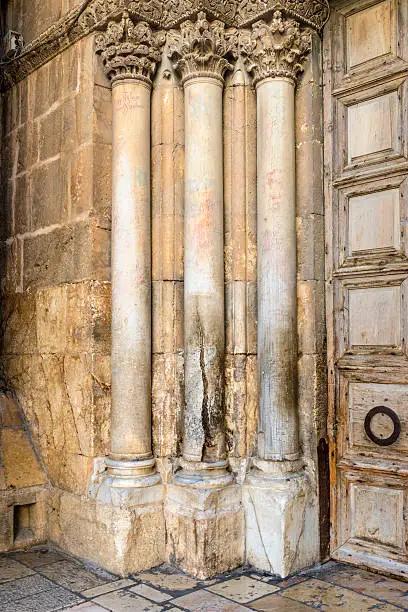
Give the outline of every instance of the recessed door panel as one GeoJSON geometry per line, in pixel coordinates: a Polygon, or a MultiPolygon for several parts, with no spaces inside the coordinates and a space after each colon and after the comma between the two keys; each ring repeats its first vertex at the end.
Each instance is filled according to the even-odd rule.
{"type": "Polygon", "coordinates": [[[406,244],[408,159],[407,152],[408,120],[407,88],[408,84],[407,42],[408,38],[408,3],[397,0],[339,0],[332,3],[332,14],[325,32],[325,133],[327,273],[327,312],[329,391],[329,425],[331,474],[332,556],[337,559],[408,578],[407,530],[408,522],[408,359],[406,346],[408,317],[407,300],[408,261],[406,244]]]}

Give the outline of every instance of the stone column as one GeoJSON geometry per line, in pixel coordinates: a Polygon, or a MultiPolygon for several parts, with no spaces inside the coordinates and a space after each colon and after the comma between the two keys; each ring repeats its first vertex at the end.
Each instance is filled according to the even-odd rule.
{"type": "Polygon", "coordinates": [[[258,456],[247,478],[244,491],[247,519],[247,559],[249,563],[282,576],[286,576],[302,566],[300,550],[307,516],[307,484],[302,462],[299,458],[299,445],[297,391],[297,283],[295,163],[295,91],[296,79],[310,50],[310,31],[302,29],[297,21],[285,17],[280,11],[275,11],[270,23],[260,21],[253,25],[252,32],[242,35],[242,48],[247,68],[252,75],[257,94],[257,158],[258,322],[258,366],[259,388],[258,456]]]}
{"type": "Polygon", "coordinates": [[[124,494],[122,490],[150,486],[159,482],[151,447],[151,223],[150,200],[150,113],[151,79],[160,60],[165,37],[162,32],[153,32],[148,24],[143,22],[134,23],[125,11],[120,22],[109,22],[106,32],[96,37],[96,50],[101,54],[106,72],[112,83],[113,131],[112,201],[112,397],[110,444],[110,454],[106,461],[107,471],[97,499],[112,502],[114,494],[111,489],[121,489],[121,503],[131,492],[124,494]]]}
{"type": "Polygon", "coordinates": [[[224,24],[219,21],[208,22],[202,11],[195,22],[187,21],[181,24],[180,31],[170,31],[168,39],[168,54],[182,78],[185,100],[185,176],[184,247],[185,406],[183,444],[181,466],[167,490],[166,515],[168,558],[174,560],[186,571],[204,578],[240,565],[243,558],[243,516],[240,500],[240,492],[227,468],[225,434],[224,391],[224,320],[223,168],[222,103],[225,70],[232,68],[227,59],[236,51],[237,35],[235,30],[225,30],[224,24]]]}
{"type": "Polygon", "coordinates": [[[170,32],[168,54],[182,78],[185,98],[185,192],[184,261],[185,373],[185,408],[182,469],[175,477],[180,484],[208,487],[231,483],[231,476],[227,471],[224,413],[224,352],[225,346],[223,208],[223,151],[222,116],[223,74],[231,67],[227,58],[232,55],[236,41],[235,31],[225,31],[224,24],[218,21],[208,23],[204,13],[199,13],[196,24],[186,20],[182,25],[180,33],[175,31],[170,32]]]}

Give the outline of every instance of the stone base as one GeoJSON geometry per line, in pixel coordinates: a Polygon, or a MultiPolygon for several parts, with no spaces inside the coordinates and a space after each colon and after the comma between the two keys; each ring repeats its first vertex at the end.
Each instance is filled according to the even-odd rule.
{"type": "Polygon", "coordinates": [[[62,549],[87,560],[93,562],[118,575],[124,576],[162,564],[165,560],[165,528],[163,508],[163,485],[138,490],[139,504],[131,506],[118,506],[102,503],[96,500],[55,489],[51,491],[49,507],[49,518],[50,540],[55,543],[62,549]],[[143,498],[143,492],[147,492],[147,499],[143,498]]]}
{"type": "Polygon", "coordinates": [[[167,499],[165,507],[167,538],[167,559],[169,563],[201,579],[206,579],[212,576],[235,568],[243,564],[244,558],[244,515],[241,499],[241,490],[236,484],[217,489],[206,489],[170,484],[167,488],[167,499]]]}
{"type": "Polygon", "coordinates": [[[267,474],[255,470],[250,472],[243,487],[243,497],[246,521],[246,562],[256,568],[284,578],[295,572],[311,566],[319,561],[319,538],[318,505],[315,493],[305,472],[276,474],[267,474]]]}

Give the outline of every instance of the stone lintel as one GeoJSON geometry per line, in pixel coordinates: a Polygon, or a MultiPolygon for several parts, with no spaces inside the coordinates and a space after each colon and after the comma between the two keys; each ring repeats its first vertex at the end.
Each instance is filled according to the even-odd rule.
{"type": "Polygon", "coordinates": [[[166,555],[169,562],[186,572],[203,580],[242,565],[244,559],[244,515],[241,499],[241,486],[232,485],[218,489],[196,489],[170,484],[167,488],[167,499],[165,505],[165,512],[167,539],[167,548],[166,555]]]}

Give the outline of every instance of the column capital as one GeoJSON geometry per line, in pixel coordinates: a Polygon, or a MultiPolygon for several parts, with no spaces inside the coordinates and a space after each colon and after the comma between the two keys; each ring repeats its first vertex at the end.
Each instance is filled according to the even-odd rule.
{"type": "Polygon", "coordinates": [[[133,21],[128,12],[123,10],[120,21],[114,20],[108,22],[105,31],[97,35],[95,39],[96,52],[102,56],[105,72],[112,82],[127,79],[141,80],[150,84],[162,55],[162,50],[166,39],[164,31],[158,30],[152,30],[149,24],[143,21],[133,21]]]}
{"type": "Polygon", "coordinates": [[[295,84],[299,73],[303,71],[304,64],[311,49],[311,29],[302,27],[297,20],[284,16],[282,11],[278,10],[273,13],[271,21],[260,20],[252,25],[252,30],[240,30],[240,48],[247,70],[253,77],[254,86],[267,78],[283,77],[291,79],[295,84]]]}
{"type": "Polygon", "coordinates": [[[168,37],[168,56],[172,61],[176,70],[180,72],[184,82],[189,79],[202,76],[209,76],[223,81],[223,76],[226,71],[232,69],[229,59],[238,57],[238,30],[234,28],[225,29],[225,24],[218,20],[208,21],[204,12],[199,12],[195,23],[189,20],[182,22],[179,30],[170,30],[168,37]]]}

